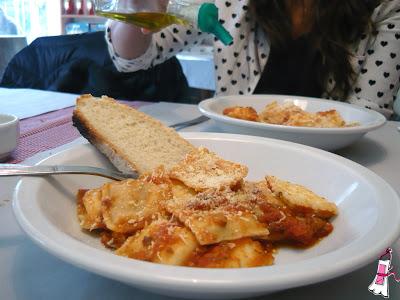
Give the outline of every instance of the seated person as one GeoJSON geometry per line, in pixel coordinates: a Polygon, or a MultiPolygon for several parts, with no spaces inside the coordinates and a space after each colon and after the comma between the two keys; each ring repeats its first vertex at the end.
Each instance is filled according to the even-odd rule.
{"type": "Polygon", "coordinates": [[[90,33],[38,38],[31,44],[15,55],[7,67],[2,80],[0,86],[12,88],[31,88],[79,94],[91,93],[95,96],[107,95],[114,98],[128,100],[137,100],[182,102],[186,100],[186,95],[188,87],[187,82],[180,65],[176,58],[167,59],[162,63],[151,69],[134,72],[121,73],[116,70],[108,53],[106,41],[104,39],[104,32],[94,32],[90,33]]]}
{"type": "MultiPolygon", "coordinates": [[[[216,0],[216,4],[219,8],[221,21],[234,37],[233,45],[225,46],[219,41],[215,39],[214,47],[216,91],[216,95],[245,94],[285,94],[326,98],[347,102],[378,111],[390,118],[393,112],[393,102],[399,89],[400,61],[400,1],[367,0],[350,0],[346,1],[334,0],[321,1],[311,0],[285,0],[281,1],[265,0],[233,0],[229,2],[216,0]]],[[[132,25],[111,20],[107,29],[107,41],[112,59],[118,70],[122,72],[130,72],[149,68],[160,63],[199,42],[205,34],[177,25],[169,26],[160,32],[150,33],[132,25]]]]}

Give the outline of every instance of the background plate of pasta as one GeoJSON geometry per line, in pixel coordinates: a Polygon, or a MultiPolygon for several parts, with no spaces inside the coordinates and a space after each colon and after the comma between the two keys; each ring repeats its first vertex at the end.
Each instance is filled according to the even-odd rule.
{"type": "Polygon", "coordinates": [[[199,110],[208,117],[214,120],[221,131],[226,132],[275,138],[303,144],[327,150],[335,150],[350,145],[368,132],[383,126],[386,120],[382,114],[368,109],[342,102],[308,97],[276,95],[251,95],[247,96],[233,95],[213,98],[205,100],[199,103],[199,110]]]}
{"type": "MultiPolygon", "coordinates": [[[[133,180],[116,182],[92,176],[78,175],[62,175],[44,178],[23,178],[19,183],[14,195],[13,209],[19,223],[23,229],[38,245],[54,255],[80,268],[153,292],[170,296],[192,298],[238,298],[255,296],[323,281],[348,273],[371,262],[400,235],[400,200],[392,188],[376,174],[355,163],[325,151],[289,142],[259,137],[213,133],[183,133],[183,137],[198,148],[168,172],[168,179],[162,169],[133,180]],[[101,215],[97,212],[96,200],[101,198],[101,215]]],[[[53,155],[39,163],[46,165],[65,164],[113,167],[91,144],[82,144],[53,155]]]]}

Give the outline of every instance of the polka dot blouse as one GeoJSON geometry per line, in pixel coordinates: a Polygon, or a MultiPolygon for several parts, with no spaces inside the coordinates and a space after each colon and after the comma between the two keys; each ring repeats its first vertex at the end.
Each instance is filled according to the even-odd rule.
{"type": "MultiPolygon", "coordinates": [[[[393,103],[400,85],[400,0],[385,0],[373,12],[372,18],[376,25],[378,31],[377,35],[361,35],[360,43],[350,50],[352,54],[351,62],[356,73],[358,75],[347,102],[378,111],[389,117],[393,111],[393,103]]],[[[218,40],[214,38],[214,52],[216,91],[216,95],[247,94],[252,94],[267,63],[270,51],[268,40],[264,32],[249,15],[248,0],[216,0],[216,4],[219,8],[220,16],[220,21],[234,37],[234,43],[229,46],[225,46],[218,40]]],[[[151,45],[142,56],[132,60],[128,60],[118,56],[112,44],[110,28],[107,28],[106,37],[110,54],[117,69],[122,72],[131,72],[142,69],[147,69],[168,59],[180,52],[197,44],[207,37],[207,34],[185,27],[172,25],[153,35],[151,45]]],[[[326,97],[326,92],[330,91],[334,85],[334,80],[330,79],[322,97],[326,97]]]]}

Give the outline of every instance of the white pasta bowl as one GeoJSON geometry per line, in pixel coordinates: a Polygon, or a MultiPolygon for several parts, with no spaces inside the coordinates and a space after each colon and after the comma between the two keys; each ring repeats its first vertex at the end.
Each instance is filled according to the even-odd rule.
{"type": "Polygon", "coordinates": [[[386,121],[385,117],[380,113],[354,105],[341,102],[315,98],[295,96],[271,95],[251,95],[245,96],[236,95],[232,96],[225,96],[208,99],[199,103],[199,109],[201,113],[214,120],[221,131],[226,132],[267,137],[285,140],[303,144],[326,150],[334,150],[342,148],[351,144],[360,138],[368,132],[376,129],[384,125],[386,121]],[[252,106],[257,112],[261,112],[265,106],[275,100],[278,104],[291,103],[309,112],[315,112],[336,109],[341,115],[346,122],[358,122],[359,126],[340,128],[318,128],[277,125],[238,119],[223,115],[223,110],[228,107],[235,106],[252,106]]]}
{"type": "MultiPolygon", "coordinates": [[[[334,229],[332,233],[314,246],[307,249],[296,249],[282,248],[277,252],[275,265],[262,267],[238,269],[207,269],[162,265],[117,256],[103,246],[97,237],[81,230],[77,219],[75,195],[78,189],[99,187],[106,179],[84,175],[61,175],[44,178],[25,177],[18,184],[14,195],[13,209],[19,223],[28,236],[42,248],[60,258],[80,268],[156,293],[178,297],[197,298],[239,298],[259,295],[327,280],[355,270],[377,259],[380,253],[393,243],[400,234],[400,200],[397,194],[383,179],[360,165],[331,153],[302,145],[260,137],[212,133],[184,133],[184,137],[197,146],[205,146],[225,158],[249,166],[248,180],[261,180],[267,173],[303,185],[337,204],[340,213],[333,220],[334,229]]],[[[44,160],[39,164],[70,164],[109,167],[108,163],[89,143],[65,150],[44,160]]]]}

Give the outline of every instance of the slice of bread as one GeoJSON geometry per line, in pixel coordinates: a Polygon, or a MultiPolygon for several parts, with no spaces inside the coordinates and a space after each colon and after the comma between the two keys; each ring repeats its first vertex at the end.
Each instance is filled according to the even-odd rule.
{"type": "Polygon", "coordinates": [[[162,165],[168,170],[183,159],[195,147],[181,137],[172,129],[165,126],[157,120],[135,109],[120,103],[111,98],[104,96],[100,98],[96,98],[89,95],[81,95],[77,100],[75,109],[73,113],[73,124],[85,138],[101,152],[106,155],[116,168],[125,173],[131,173],[136,172],[140,174],[151,172],[161,165],[162,165]]]}

